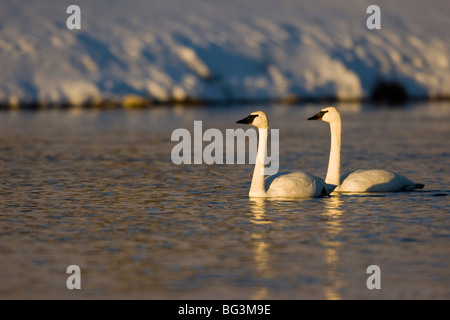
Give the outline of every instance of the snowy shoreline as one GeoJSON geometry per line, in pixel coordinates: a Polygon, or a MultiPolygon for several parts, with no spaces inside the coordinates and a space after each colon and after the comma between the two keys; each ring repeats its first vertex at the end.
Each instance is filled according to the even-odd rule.
{"type": "Polygon", "coordinates": [[[193,0],[146,1],[133,0],[126,2],[98,0],[94,3],[84,0],[76,1],[81,9],[81,30],[69,30],[66,25],[68,1],[25,1],[26,5],[6,0],[0,6],[0,108],[38,108],[71,106],[98,107],[122,106],[131,107],[165,104],[229,104],[266,102],[297,103],[323,101],[373,101],[402,102],[412,100],[450,100],[450,92],[450,6],[447,0],[435,0],[427,4],[419,0],[410,1],[406,7],[391,1],[374,1],[381,8],[382,26],[381,30],[367,30],[367,3],[355,0],[297,2],[286,0],[276,1],[229,0],[225,2],[193,0]]]}

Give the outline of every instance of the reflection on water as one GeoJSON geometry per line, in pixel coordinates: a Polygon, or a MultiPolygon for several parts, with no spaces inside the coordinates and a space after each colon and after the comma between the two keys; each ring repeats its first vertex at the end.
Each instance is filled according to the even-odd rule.
{"type": "MultiPolygon", "coordinates": [[[[251,236],[254,243],[253,245],[254,249],[254,260],[256,267],[256,275],[261,279],[268,279],[271,275],[268,263],[269,257],[269,248],[268,239],[269,235],[266,229],[252,228],[253,232],[251,236]]],[[[266,225],[272,223],[266,215],[265,212],[265,198],[250,198],[252,216],[250,222],[256,225],[266,225]]],[[[252,297],[252,299],[258,300],[267,299],[268,290],[267,287],[261,286],[256,291],[252,297]]]]}
{"type": "Polygon", "coordinates": [[[326,227],[327,235],[323,242],[326,247],[326,262],[328,266],[327,269],[326,274],[328,281],[325,290],[325,298],[331,300],[340,300],[341,298],[339,291],[343,284],[340,276],[339,275],[339,251],[343,241],[339,238],[343,230],[341,217],[343,213],[341,208],[342,202],[339,195],[325,199],[323,216],[326,223],[326,227]]]}
{"type": "Polygon", "coordinates": [[[174,143],[170,138],[174,129],[185,128],[192,132],[194,120],[203,120],[203,128],[237,129],[235,122],[255,110],[267,111],[272,128],[280,128],[280,170],[285,171],[303,170],[319,176],[325,176],[328,159],[330,134],[328,125],[305,120],[324,106],[320,105],[292,106],[247,106],[223,108],[159,108],[144,110],[79,110],[29,112],[19,111],[0,113],[0,268],[0,298],[127,299],[314,299],[434,298],[450,299],[450,189],[450,153],[450,105],[423,104],[397,109],[378,109],[363,105],[341,105],[343,128],[342,164],[344,172],[361,168],[388,168],[426,184],[424,190],[410,193],[339,195],[318,199],[292,200],[249,199],[247,195],[253,169],[253,165],[173,165],[170,156],[174,143]],[[381,265],[383,283],[382,290],[368,290],[366,286],[366,267],[373,264],[381,265]],[[82,291],[76,292],[66,289],[66,267],[74,264],[80,266],[82,291]]]}

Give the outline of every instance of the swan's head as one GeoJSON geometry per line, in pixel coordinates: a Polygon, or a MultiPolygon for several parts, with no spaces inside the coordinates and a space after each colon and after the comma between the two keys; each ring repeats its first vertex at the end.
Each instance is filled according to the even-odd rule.
{"type": "Polygon", "coordinates": [[[255,111],[257,112],[252,112],[250,115],[243,119],[238,121],[236,121],[236,123],[245,124],[249,124],[254,126],[260,129],[267,129],[268,127],[268,119],[266,115],[263,111],[255,111]]]}
{"type": "Polygon", "coordinates": [[[308,120],[321,120],[330,123],[335,121],[340,120],[340,114],[336,108],[334,107],[327,107],[325,108],[324,108],[319,112],[313,116],[307,119],[308,120]]]}

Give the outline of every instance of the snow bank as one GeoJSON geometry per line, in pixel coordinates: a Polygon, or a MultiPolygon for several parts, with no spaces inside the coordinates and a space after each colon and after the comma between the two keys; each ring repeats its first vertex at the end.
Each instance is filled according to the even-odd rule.
{"type": "Polygon", "coordinates": [[[193,0],[141,1],[82,0],[70,1],[23,1],[3,0],[0,5],[0,101],[4,104],[35,103],[43,104],[64,103],[78,104],[108,101],[130,101],[138,104],[140,99],[158,102],[185,101],[202,101],[219,102],[331,98],[344,99],[368,98],[379,80],[393,81],[401,85],[409,97],[418,98],[450,97],[450,4],[447,0],[421,1],[374,1],[381,9],[381,30],[369,30],[366,25],[368,3],[357,0],[326,1],[322,0],[304,2],[288,0],[238,0],[216,1],[193,0]],[[68,15],[65,8],[76,3],[81,9],[81,30],[70,30],[65,26],[68,15]]]}

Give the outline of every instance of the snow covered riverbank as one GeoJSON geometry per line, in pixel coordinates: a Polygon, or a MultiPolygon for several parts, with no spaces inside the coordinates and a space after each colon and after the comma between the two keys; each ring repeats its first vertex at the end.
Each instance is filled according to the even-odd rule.
{"type": "Polygon", "coordinates": [[[396,82],[409,98],[429,98],[450,97],[450,3],[446,0],[400,2],[387,0],[370,3],[358,0],[319,1],[267,0],[256,1],[244,0],[210,1],[194,0],[143,1],[135,0],[126,1],[87,0],[69,1],[22,1],[3,0],[0,7],[0,103],[4,105],[30,104],[77,104],[117,101],[133,104],[143,100],[156,102],[191,101],[224,102],[277,100],[298,100],[331,98],[342,99],[362,99],[371,97],[377,84],[381,81],[396,82]],[[381,9],[381,30],[369,30],[366,26],[367,15],[366,10],[369,4],[377,4],[381,9]],[[66,26],[67,8],[71,3],[81,7],[81,30],[69,30],[66,26]]]}

